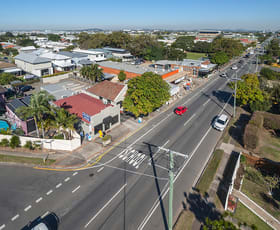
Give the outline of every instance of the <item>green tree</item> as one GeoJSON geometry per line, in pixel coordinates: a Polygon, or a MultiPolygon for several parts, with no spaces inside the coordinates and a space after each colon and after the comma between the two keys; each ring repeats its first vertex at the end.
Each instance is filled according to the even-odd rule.
{"type": "Polygon", "coordinates": [[[229,58],[225,52],[221,51],[218,52],[213,54],[211,54],[210,58],[211,56],[211,62],[215,64],[222,65],[228,62],[229,60],[229,58]]]}
{"type": "Polygon", "coordinates": [[[51,41],[56,41],[54,42],[59,41],[61,40],[61,39],[60,35],[56,34],[48,34],[48,40],[51,41]]]}
{"type": "Polygon", "coordinates": [[[186,54],[181,50],[177,48],[171,47],[166,47],[164,50],[164,59],[173,60],[183,60],[186,56],[186,54]]]}
{"type": "Polygon", "coordinates": [[[122,70],[121,70],[118,75],[118,77],[119,81],[124,82],[122,81],[126,80],[126,75],[124,71],[122,70]]]}
{"type": "Polygon", "coordinates": [[[128,83],[128,88],[126,96],[124,100],[123,105],[124,109],[132,113],[137,117],[141,115],[146,115],[150,113],[156,109],[162,106],[165,102],[169,100],[170,96],[169,91],[169,85],[158,75],[151,72],[147,72],[142,75],[138,77],[131,79],[128,83]]]}
{"type": "Polygon", "coordinates": [[[28,46],[35,46],[35,44],[33,40],[26,38],[22,39],[17,39],[17,45],[25,47],[28,46]]]}
{"type": "Polygon", "coordinates": [[[10,83],[12,81],[17,80],[17,79],[13,74],[7,73],[1,73],[0,76],[0,85],[6,85],[10,83]]]}
{"type": "Polygon", "coordinates": [[[52,101],[56,99],[53,96],[49,94],[45,91],[41,91],[37,93],[34,93],[31,97],[30,103],[28,107],[20,107],[16,110],[16,114],[17,113],[25,119],[30,118],[28,117],[33,117],[35,122],[37,134],[38,138],[39,136],[38,124],[40,123],[41,125],[42,135],[44,139],[44,127],[45,119],[46,115],[50,113],[51,110],[50,107],[49,101],[52,101]]]}
{"type": "Polygon", "coordinates": [[[207,217],[204,225],[203,226],[203,230],[239,230],[238,228],[234,226],[234,224],[221,218],[217,220],[211,220],[207,217]]]}
{"type": "Polygon", "coordinates": [[[2,44],[0,44],[0,52],[4,51],[3,50],[2,44]]]}
{"type": "Polygon", "coordinates": [[[5,49],[2,51],[5,55],[10,56],[8,55],[16,56],[18,53],[17,49],[13,48],[8,48],[6,49],[5,49]]]}
{"type": "Polygon", "coordinates": [[[101,67],[100,68],[98,64],[94,64],[92,68],[93,68],[94,80],[95,81],[96,81],[100,82],[102,79],[103,73],[103,69],[101,67]]]}
{"type": "Polygon", "coordinates": [[[13,149],[17,147],[20,147],[21,141],[20,143],[20,138],[17,136],[13,135],[10,140],[10,144],[9,144],[12,149],[13,147],[13,149]]]}
{"type": "MultiPolygon", "coordinates": [[[[261,89],[260,90],[260,85],[259,80],[257,74],[246,74],[241,77],[243,81],[238,81],[237,85],[236,98],[237,102],[241,105],[248,105],[257,101],[262,102],[265,100],[264,95],[261,89]]],[[[230,86],[233,90],[234,86],[234,83],[231,83],[230,86]]]]}
{"type": "Polygon", "coordinates": [[[52,114],[54,119],[52,120],[53,122],[53,127],[57,128],[55,129],[57,130],[61,130],[64,137],[64,139],[71,139],[71,132],[75,130],[74,126],[78,121],[77,115],[71,114],[66,110],[63,108],[55,108],[53,109],[55,113],[52,114]]]}
{"type": "Polygon", "coordinates": [[[275,175],[271,176],[269,175],[265,177],[265,181],[266,181],[268,187],[268,191],[269,195],[273,196],[271,195],[273,195],[273,190],[277,188],[279,188],[279,184],[280,180],[279,176],[275,175]]]}
{"type": "Polygon", "coordinates": [[[176,39],[176,40],[172,45],[172,47],[177,48],[178,48],[182,49],[186,51],[190,51],[193,50],[194,45],[194,41],[195,37],[193,36],[181,36],[176,39]]]}
{"type": "Polygon", "coordinates": [[[71,45],[69,46],[62,50],[65,51],[71,51],[76,47],[73,45],[71,45]]]}

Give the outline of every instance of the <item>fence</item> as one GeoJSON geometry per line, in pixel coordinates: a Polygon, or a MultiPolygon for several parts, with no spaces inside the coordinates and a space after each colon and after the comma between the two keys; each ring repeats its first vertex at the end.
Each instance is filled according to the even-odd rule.
{"type": "MultiPolygon", "coordinates": [[[[73,132],[73,139],[71,140],[50,139],[46,139],[29,137],[19,136],[21,142],[21,146],[23,146],[25,145],[27,141],[31,141],[37,143],[37,144],[41,144],[42,148],[52,150],[57,150],[72,151],[80,147],[81,145],[81,140],[80,135],[75,132],[73,132]]],[[[10,140],[12,136],[13,135],[6,135],[0,134],[0,142],[2,139],[6,139],[10,140]]]]}
{"type": "Polygon", "coordinates": [[[70,78],[69,77],[70,73],[65,73],[67,74],[63,74],[55,76],[50,77],[42,78],[42,80],[44,84],[49,83],[56,83],[64,79],[70,78]]]}
{"type": "Polygon", "coordinates": [[[228,189],[226,198],[225,203],[225,210],[227,210],[228,206],[228,202],[229,196],[232,192],[234,186],[234,182],[236,178],[237,172],[240,165],[240,159],[241,153],[238,153],[238,157],[236,162],[232,176],[230,184],[228,189]]]}

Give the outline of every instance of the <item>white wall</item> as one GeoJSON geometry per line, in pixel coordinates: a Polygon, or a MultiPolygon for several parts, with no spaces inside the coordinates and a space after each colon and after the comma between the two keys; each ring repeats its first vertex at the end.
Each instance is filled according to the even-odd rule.
{"type": "Polygon", "coordinates": [[[49,74],[53,74],[52,63],[50,62],[38,64],[33,64],[25,62],[21,60],[15,59],[15,64],[19,67],[25,71],[33,74],[37,76],[41,77],[41,70],[45,69],[49,69],[49,74]]]}
{"type": "Polygon", "coordinates": [[[42,77],[43,84],[50,83],[56,83],[64,79],[70,78],[69,77],[69,73],[65,73],[67,74],[63,74],[51,77],[43,78],[42,77]]]}
{"type": "MultiPolygon", "coordinates": [[[[43,148],[45,149],[56,150],[73,151],[81,146],[81,142],[80,135],[75,132],[73,134],[73,139],[71,140],[65,140],[49,139],[35,138],[29,137],[19,136],[21,142],[21,146],[24,146],[27,141],[37,142],[41,142],[43,144],[43,148]]],[[[13,136],[9,135],[4,135],[0,134],[0,142],[2,139],[6,139],[11,140],[9,139],[13,136]]]]}

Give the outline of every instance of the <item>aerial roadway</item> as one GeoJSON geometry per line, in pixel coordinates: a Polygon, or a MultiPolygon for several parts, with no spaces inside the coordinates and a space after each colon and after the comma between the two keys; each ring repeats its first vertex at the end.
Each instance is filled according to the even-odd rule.
{"type": "Polygon", "coordinates": [[[59,229],[111,229],[118,230],[167,229],[168,220],[169,170],[169,152],[157,147],[161,147],[181,154],[174,156],[174,184],[173,221],[183,207],[182,202],[187,203],[186,196],[192,192],[192,188],[198,179],[219,139],[223,133],[211,127],[215,117],[221,114],[231,117],[233,113],[233,92],[227,85],[235,76],[240,77],[246,73],[255,71],[260,67],[253,63],[254,55],[240,63],[240,59],[236,60],[237,70],[233,70],[230,65],[222,72],[212,76],[206,84],[196,89],[191,93],[179,99],[172,108],[162,112],[131,136],[112,148],[100,158],[91,160],[89,167],[70,172],[42,171],[25,167],[1,165],[0,181],[2,185],[0,200],[0,230],[13,229],[21,229],[25,226],[39,217],[44,218],[53,212],[59,217],[59,229]],[[177,106],[188,107],[180,116],[173,111],[177,106]],[[221,73],[226,73],[226,77],[221,77],[221,73]]]}

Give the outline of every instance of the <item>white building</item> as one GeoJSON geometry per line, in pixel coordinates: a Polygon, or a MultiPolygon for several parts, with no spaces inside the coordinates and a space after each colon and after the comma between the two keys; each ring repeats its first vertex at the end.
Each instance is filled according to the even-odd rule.
{"type": "Polygon", "coordinates": [[[71,57],[70,57],[63,55],[51,52],[47,53],[44,53],[40,55],[40,57],[50,59],[52,63],[55,70],[58,71],[69,71],[74,69],[74,64],[72,64],[71,57]]]}
{"type": "Polygon", "coordinates": [[[18,67],[22,69],[26,72],[33,74],[40,77],[46,75],[53,74],[53,72],[52,63],[50,59],[46,58],[40,57],[32,53],[21,53],[15,57],[15,63],[18,67]]]}
{"type": "Polygon", "coordinates": [[[102,61],[106,60],[105,55],[105,53],[100,51],[94,51],[86,50],[78,49],[78,48],[73,50],[74,53],[78,53],[87,54],[88,57],[90,61],[95,62],[102,61]]]}

